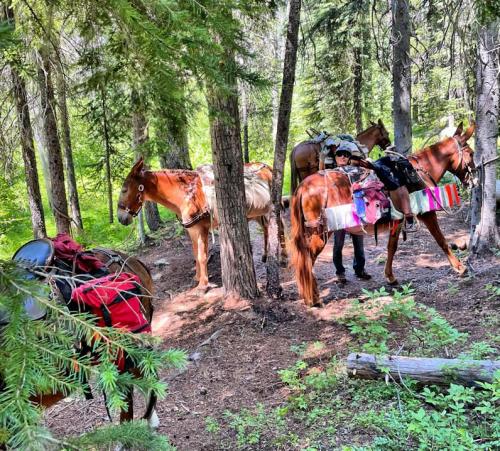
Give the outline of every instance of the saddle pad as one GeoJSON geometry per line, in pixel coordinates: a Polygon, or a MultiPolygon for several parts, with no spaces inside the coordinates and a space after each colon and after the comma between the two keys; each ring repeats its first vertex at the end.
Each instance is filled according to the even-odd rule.
{"type": "MultiPolygon", "coordinates": [[[[413,214],[420,214],[460,205],[460,198],[456,184],[447,184],[447,185],[435,187],[428,187],[424,189],[410,193],[410,201],[413,214]]],[[[356,208],[354,203],[350,203],[333,207],[329,207],[324,210],[327,221],[328,231],[333,231],[358,227],[372,222],[362,220],[356,213],[356,208]]],[[[390,211],[392,219],[398,220],[402,219],[404,215],[396,209],[390,200],[391,204],[390,211]]]]}
{"type": "MultiPolygon", "coordinates": [[[[269,183],[258,177],[258,170],[252,167],[244,166],[244,180],[247,215],[252,211],[257,212],[256,216],[261,216],[269,213],[271,208],[271,195],[269,183]]],[[[207,207],[217,222],[218,216],[216,204],[216,199],[213,168],[213,164],[205,164],[195,169],[199,173],[202,183],[202,188],[206,198],[207,207]]]]}
{"type": "Polygon", "coordinates": [[[355,207],[353,203],[326,208],[325,213],[327,219],[327,223],[328,231],[332,231],[355,227],[360,226],[362,222],[355,212],[355,207]]]}
{"type": "MultiPolygon", "coordinates": [[[[442,210],[451,207],[460,205],[461,201],[456,184],[452,183],[443,186],[427,187],[424,189],[410,193],[410,197],[411,209],[414,214],[420,214],[432,211],[442,210]]],[[[391,209],[391,215],[393,219],[402,219],[404,215],[393,207],[391,209]]]]}

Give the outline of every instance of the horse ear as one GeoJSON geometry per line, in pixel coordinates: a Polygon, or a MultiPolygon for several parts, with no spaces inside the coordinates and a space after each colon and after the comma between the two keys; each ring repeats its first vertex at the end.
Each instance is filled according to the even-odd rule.
{"type": "Polygon", "coordinates": [[[465,133],[462,138],[464,143],[471,137],[475,130],[475,122],[471,122],[471,124],[467,129],[465,133]]]}
{"type": "Polygon", "coordinates": [[[379,117],[378,121],[378,125],[385,128],[383,123],[381,119],[379,117]]]}
{"type": "Polygon", "coordinates": [[[131,172],[134,174],[138,174],[139,173],[143,170],[144,166],[144,160],[142,156],[140,156],[139,159],[134,165],[131,172]]]}
{"type": "Polygon", "coordinates": [[[376,124],[372,121],[371,120],[369,121],[371,126],[375,126],[376,124]]]}
{"type": "Polygon", "coordinates": [[[462,134],[463,130],[463,122],[460,122],[460,123],[456,130],[454,134],[454,136],[460,136],[462,134]]]}

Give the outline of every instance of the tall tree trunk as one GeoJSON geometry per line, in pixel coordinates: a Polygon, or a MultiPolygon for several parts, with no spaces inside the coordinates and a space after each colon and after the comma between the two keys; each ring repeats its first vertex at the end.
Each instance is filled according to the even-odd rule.
{"type": "Polygon", "coordinates": [[[283,78],[280,101],[273,168],[273,175],[271,195],[273,204],[273,210],[271,214],[269,228],[269,255],[266,267],[267,275],[267,293],[275,298],[281,297],[281,290],[279,270],[281,224],[281,199],[283,184],[283,176],[288,139],[296,64],[297,55],[298,33],[300,20],[301,0],[291,0],[289,7],[289,17],[283,71],[283,78]]]}
{"type": "Polygon", "coordinates": [[[109,223],[112,224],[114,220],[114,216],[113,212],[114,208],[113,201],[113,194],[111,174],[111,158],[112,148],[109,131],[109,127],[107,115],[107,108],[106,87],[101,85],[100,90],[101,97],[102,115],[104,136],[105,152],[105,162],[106,180],[108,203],[108,207],[109,223]]]}
{"type": "Polygon", "coordinates": [[[392,6],[392,30],[393,52],[393,65],[392,69],[393,85],[393,112],[395,145],[398,152],[406,155],[411,152],[412,144],[411,113],[411,78],[410,53],[410,29],[409,0],[391,0],[392,6]]]}
{"type": "Polygon", "coordinates": [[[362,49],[359,47],[355,47],[354,50],[354,105],[354,112],[356,127],[356,131],[358,135],[363,130],[362,115],[362,92],[363,82],[362,49]]]}
{"type": "Polygon", "coordinates": [[[71,138],[66,96],[67,86],[60,66],[57,71],[58,102],[59,106],[60,120],[62,132],[62,139],[64,150],[64,158],[67,181],[67,187],[72,219],[78,230],[83,231],[83,224],[80,209],[74,165],[72,151],[71,138]]]}
{"type": "MultiPolygon", "coordinates": [[[[145,146],[149,139],[148,130],[148,125],[145,114],[143,105],[138,92],[134,90],[132,93],[133,117],[132,115],[133,131],[133,146],[136,156],[136,160],[142,153],[146,161],[150,159],[145,146]]],[[[146,201],[143,208],[139,214],[139,236],[142,243],[146,243],[147,237],[144,228],[144,219],[150,231],[157,231],[160,227],[161,221],[157,204],[153,202],[146,201]]]]}
{"type": "MultiPolygon", "coordinates": [[[[46,231],[43,206],[40,191],[34,145],[33,134],[30,117],[25,83],[15,68],[11,66],[11,75],[13,90],[17,113],[17,117],[26,179],[28,199],[31,215],[32,230],[35,238],[42,238],[46,237],[46,231]]],[[[9,1],[3,4],[3,16],[15,27],[15,21],[14,12],[9,1]]]]}
{"type": "MultiPolygon", "coordinates": [[[[479,31],[476,76],[477,99],[476,104],[476,122],[477,120],[475,160],[477,166],[496,157],[498,136],[499,112],[499,91],[498,72],[500,67],[498,47],[500,43],[498,37],[500,20],[496,19],[482,26],[479,31]]],[[[495,222],[496,212],[496,163],[490,163],[485,166],[480,166],[479,186],[473,194],[470,248],[475,255],[485,253],[499,244],[499,237],[495,222]]]]}
{"type": "Polygon", "coordinates": [[[242,118],[243,130],[243,154],[244,162],[247,163],[249,162],[249,146],[248,123],[248,96],[246,87],[242,82],[241,87],[242,109],[242,115],[241,113],[242,118]]]}
{"type": "Polygon", "coordinates": [[[159,136],[164,146],[164,147],[159,153],[159,159],[162,168],[177,169],[192,169],[192,165],[190,160],[188,140],[188,120],[183,98],[175,112],[164,112],[161,118],[162,126],[159,132],[159,136]]]}
{"type": "Polygon", "coordinates": [[[276,145],[276,140],[278,121],[280,97],[279,96],[279,84],[281,64],[283,56],[284,42],[283,30],[286,18],[286,5],[277,7],[276,12],[276,30],[273,34],[272,42],[275,65],[273,69],[273,84],[271,93],[272,107],[272,129],[273,149],[276,145]]]}
{"type": "Polygon", "coordinates": [[[45,188],[45,192],[50,206],[52,203],[52,197],[48,155],[47,146],[45,142],[43,119],[41,109],[41,104],[39,99],[30,105],[30,117],[32,120],[32,127],[34,143],[43,179],[43,185],[40,189],[45,188]]]}
{"type": "Polygon", "coordinates": [[[243,178],[243,165],[237,91],[237,87],[234,72],[235,65],[234,56],[229,51],[224,61],[226,74],[226,86],[222,87],[212,84],[207,87],[207,100],[209,112],[212,154],[214,166],[216,200],[219,217],[219,229],[221,256],[222,282],[226,293],[235,292],[245,298],[255,298],[258,294],[255,271],[253,264],[248,223],[246,219],[245,193],[243,178]]]}
{"type": "Polygon", "coordinates": [[[51,205],[55,219],[56,227],[58,233],[70,233],[70,227],[71,223],[68,214],[68,207],[67,203],[64,179],[64,172],[55,111],[56,111],[56,105],[52,80],[52,71],[49,54],[46,48],[42,48],[39,54],[38,79],[41,101],[45,140],[46,142],[49,160],[49,169],[51,181],[51,188],[52,200],[51,205]]]}

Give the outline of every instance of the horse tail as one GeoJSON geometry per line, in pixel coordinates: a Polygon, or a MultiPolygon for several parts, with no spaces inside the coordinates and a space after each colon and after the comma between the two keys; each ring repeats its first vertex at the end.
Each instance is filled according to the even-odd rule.
{"type": "Polygon", "coordinates": [[[306,232],[304,224],[304,218],[302,210],[302,193],[300,187],[297,192],[292,198],[291,217],[291,238],[290,242],[291,252],[291,264],[294,266],[296,279],[300,296],[306,300],[306,302],[312,300],[314,296],[314,280],[312,272],[313,264],[310,250],[306,238],[306,232]]]}
{"type": "Polygon", "coordinates": [[[293,196],[297,187],[298,183],[298,176],[297,169],[295,161],[295,153],[296,147],[294,147],[290,155],[291,176],[291,190],[290,194],[293,196]]]}

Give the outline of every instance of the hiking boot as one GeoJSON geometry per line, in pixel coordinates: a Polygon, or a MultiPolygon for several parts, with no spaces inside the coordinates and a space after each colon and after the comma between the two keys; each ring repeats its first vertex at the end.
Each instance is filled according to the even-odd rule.
{"type": "Polygon", "coordinates": [[[336,283],[341,284],[346,284],[347,282],[347,280],[345,274],[337,274],[337,276],[336,283]]]}
{"type": "Polygon", "coordinates": [[[373,277],[365,271],[363,270],[362,272],[356,273],[355,274],[357,278],[365,280],[369,280],[373,277]]]}

